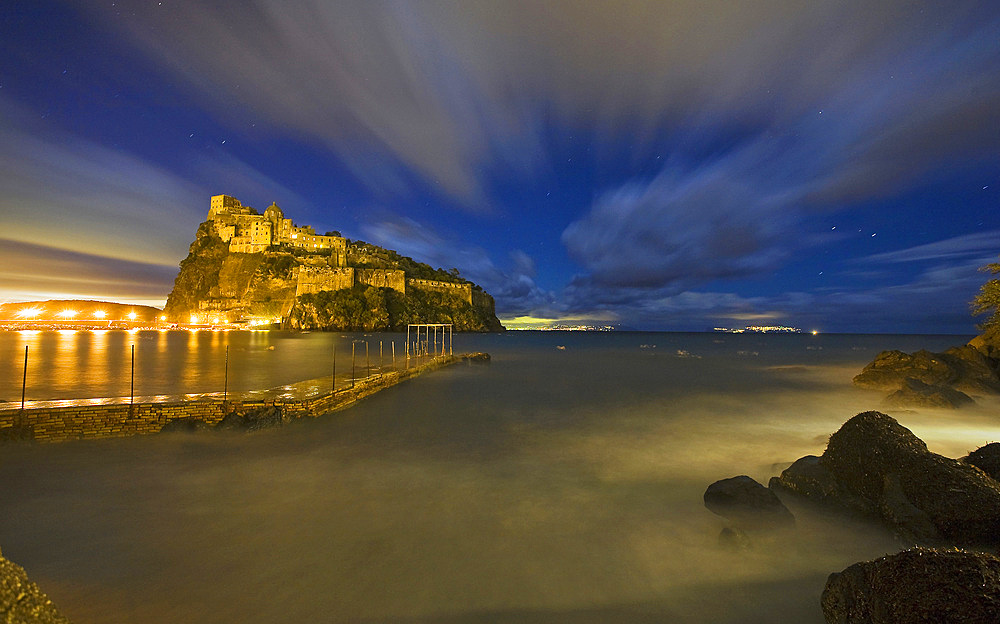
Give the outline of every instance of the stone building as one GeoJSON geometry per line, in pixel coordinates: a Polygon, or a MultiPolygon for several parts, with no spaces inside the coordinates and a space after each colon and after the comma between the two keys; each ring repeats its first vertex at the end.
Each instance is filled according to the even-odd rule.
{"type": "Polygon", "coordinates": [[[273,203],[261,215],[251,206],[244,206],[237,198],[227,195],[212,196],[207,220],[213,224],[218,235],[229,244],[229,250],[234,253],[260,253],[281,245],[315,251],[331,250],[331,265],[338,267],[347,266],[346,239],[339,236],[317,235],[312,226],[296,226],[291,218],[285,218],[280,207],[273,203]]]}

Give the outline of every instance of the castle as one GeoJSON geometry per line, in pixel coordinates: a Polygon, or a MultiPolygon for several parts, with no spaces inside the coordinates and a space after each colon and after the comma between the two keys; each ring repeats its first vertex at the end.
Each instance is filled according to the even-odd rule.
{"type": "Polygon", "coordinates": [[[296,226],[274,202],[261,214],[232,196],[217,195],[212,197],[207,220],[216,234],[227,244],[230,254],[220,270],[219,282],[197,306],[202,312],[234,320],[254,315],[263,298],[272,303],[270,315],[286,316],[297,297],[304,294],[338,290],[360,285],[391,288],[405,295],[408,288],[449,293],[471,305],[493,309],[492,298],[468,282],[456,282],[410,277],[390,259],[379,255],[379,247],[349,244],[347,239],[338,235],[317,235],[312,226],[296,226]],[[250,278],[265,257],[291,257],[294,264],[285,277],[268,279],[269,285],[250,278]]]}
{"type": "Polygon", "coordinates": [[[339,266],[346,266],[346,239],[340,236],[316,235],[312,226],[296,226],[291,218],[285,218],[282,209],[272,202],[262,215],[251,207],[242,205],[237,198],[226,195],[212,196],[207,220],[213,224],[217,233],[224,242],[228,242],[230,253],[261,253],[279,245],[286,245],[312,251],[332,249],[339,266]]]}

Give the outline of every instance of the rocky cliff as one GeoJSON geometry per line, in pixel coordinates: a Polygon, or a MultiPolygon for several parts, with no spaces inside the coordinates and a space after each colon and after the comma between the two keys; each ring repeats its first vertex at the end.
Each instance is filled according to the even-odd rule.
{"type": "Polygon", "coordinates": [[[493,298],[478,286],[461,277],[457,270],[436,269],[390,250],[359,241],[347,241],[346,260],[329,249],[314,250],[278,245],[258,253],[237,253],[220,236],[211,221],[202,222],[183,262],[163,312],[174,322],[189,323],[270,325],[278,323],[290,329],[364,330],[369,331],[404,329],[408,323],[453,323],[456,331],[503,331],[503,327],[495,315],[493,298]]]}

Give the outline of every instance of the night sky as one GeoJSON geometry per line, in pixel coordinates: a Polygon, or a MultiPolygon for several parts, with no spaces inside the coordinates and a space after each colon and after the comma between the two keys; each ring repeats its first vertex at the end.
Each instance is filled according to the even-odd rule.
{"type": "Polygon", "coordinates": [[[161,305],[213,194],[231,194],[261,211],[274,200],[298,223],[381,245],[441,268],[456,268],[496,297],[498,316],[616,324],[624,328],[701,331],[712,327],[781,324],[829,332],[975,333],[968,303],[986,277],[975,269],[1000,255],[1000,2],[663,0],[651,2],[463,1],[89,1],[7,0],[0,9],[0,301],[84,297],[161,305]]]}

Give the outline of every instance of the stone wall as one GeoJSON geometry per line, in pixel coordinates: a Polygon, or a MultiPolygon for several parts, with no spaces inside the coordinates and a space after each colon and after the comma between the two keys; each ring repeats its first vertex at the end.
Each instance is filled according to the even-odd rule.
{"type": "Polygon", "coordinates": [[[356,272],[357,283],[370,286],[391,288],[405,294],[406,282],[405,274],[403,270],[395,269],[357,269],[356,272]]]}
{"type": "Polygon", "coordinates": [[[355,383],[354,387],[340,389],[335,393],[328,393],[299,400],[233,401],[202,400],[171,403],[150,403],[70,406],[19,410],[0,410],[0,429],[13,428],[29,431],[34,440],[40,442],[55,442],[75,439],[120,437],[158,433],[169,422],[181,419],[198,419],[210,425],[218,423],[226,414],[270,406],[279,406],[285,415],[292,418],[313,417],[346,408],[360,399],[417,375],[460,361],[461,356],[441,356],[415,367],[373,375],[355,383]]]}
{"type": "Polygon", "coordinates": [[[295,296],[322,291],[333,291],[353,287],[355,278],[355,269],[350,267],[314,267],[300,266],[298,272],[295,296]]]}
{"type": "Polygon", "coordinates": [[[406,280],[408,286],[425,290],[429,290],[451,294],[457,296],[471,305],[473,302],[471,285],[467,283],[456,283],[425,279],[411,278],[406,280]]]}

